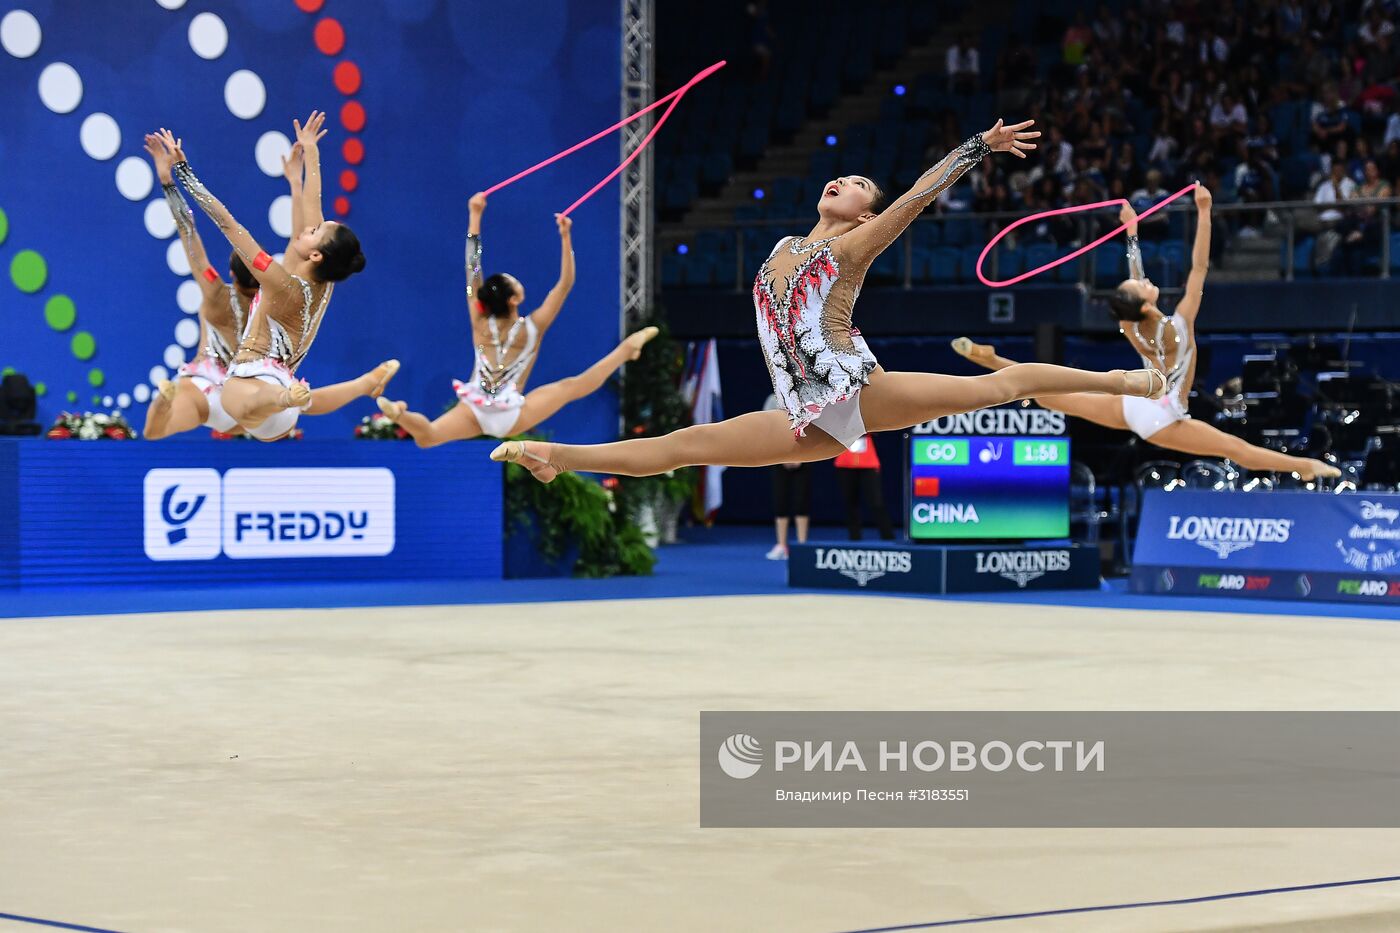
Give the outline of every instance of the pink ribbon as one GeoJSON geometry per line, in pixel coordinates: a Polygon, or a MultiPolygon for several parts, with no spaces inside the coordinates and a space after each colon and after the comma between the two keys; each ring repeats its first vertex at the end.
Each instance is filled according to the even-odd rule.
{"type": "MultiPolygon", "coordinates": [[[[1069,254],[1007,280],[1001,281],[990,281],[981,270],[985,259],[1000,240],[1019,226],[1045,218],[1125,204],[1126,200],[1122,198],[1082,205],[1076,205],[1033,214],[1012,223],[995,235],[982,251],[977,262],[976,275],[983,284],[995,288],[1010,286],[1049,270],[1074,259],[1123,232],[1130,225],[1124,224],[1069,254]]],[[[1198,182],[1194,182],[1138,214],[1136,223],[1156,212],[1197,187],[1198,182]]]]}
{"type": "Polygon", "coordinates": [[[597,141],[669,102],[669,106],[643,140],[622,163],[586,193],[562,212],[566,216],[612,180],[634,161],[652,140],[683,97],[690,89],[726,65],[726,61],[720,61],[699,72],[681,87],[613,125],[485,190],[484,194],[489,195],[597,141]]]}

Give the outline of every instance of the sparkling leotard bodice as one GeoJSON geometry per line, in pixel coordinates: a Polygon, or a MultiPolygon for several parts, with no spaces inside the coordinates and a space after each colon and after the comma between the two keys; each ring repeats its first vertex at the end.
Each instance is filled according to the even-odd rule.
{"type": "Polygon", "coordinates": [[[275,361],[294,373],[307,354],[317,334],[333,290],[332,283],[325,283],[319,301],[315,301],[315,291],[309,282],[299,276],[288,274],[294,288],[299,286],[301,292],[300,327],[291,329],[268,314],[263,313],[264,290],[260,290],[251,303],[241,343],[235,356],[236,363],[254,362],[263,359],[275,361]]]}
{"type": "Polygon", "coordinates": [[[853,326],[853,309],[868,267],[939,194],[991,151],[979,134],[961,145],[922,176],[915,188],[871,222],[871,235],[861,235],[859,246],[846,246],[846,234],[809,243],[792,236],[780,240],[758,271],[753,290],[758,337],[777,398],[788,413],[793,433],[800,437],[826,406],[855,396],[878,364],[853,326]]]}

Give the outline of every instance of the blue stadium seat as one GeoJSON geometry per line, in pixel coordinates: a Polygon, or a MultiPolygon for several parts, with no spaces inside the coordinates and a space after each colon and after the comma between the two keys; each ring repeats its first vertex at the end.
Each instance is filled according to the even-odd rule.
{"type": "Polygon", "coordinates": [[[951,247],[936,247],[931,252],[928,279],[936,284],[954,284],[959,278],[960,255],[959,250],[951,247]]]}
{"type": "MultiPolygon", "coordinates": [[[[965,282],[977,282],[976,271],[978,259],[985,244],[971,244],[963,247],[961,251],[961,262],[960,279],[965,282]]],[[[984,273],[990,274],[990,256],[988,262],[984,269],[984,273]]]]}

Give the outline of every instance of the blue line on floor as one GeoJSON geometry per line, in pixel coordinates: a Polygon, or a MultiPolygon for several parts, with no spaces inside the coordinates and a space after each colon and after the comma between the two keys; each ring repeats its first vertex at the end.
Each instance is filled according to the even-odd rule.
{"type": "Polygon", "coordinates": [[[1194,904],[1275,894],[1384,883],[1400,881],[1400,875],[1235,892],[1187,898],[1057,909],[1022,913],[978,917],[855,930],[848,933],[894,933],[898,931],[919,930],[954,926],[1075,914],[1154,907],[1194,904]]]}
{"type": "Polygon", "coordinates": [[[0,920],[5,920],[76,931],[85,931],[85,933],[118,933],[118,931],[107,929],[24,916],[0,912],[0,920]]]}

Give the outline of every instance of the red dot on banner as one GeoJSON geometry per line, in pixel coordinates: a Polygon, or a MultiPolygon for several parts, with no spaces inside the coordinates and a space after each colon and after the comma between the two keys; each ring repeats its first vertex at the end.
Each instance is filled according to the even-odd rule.
{"type": "Polygon", "coordinates": [[[342,61],[336,65],[333,74],[333,80],[336,87],[342,94],[349,95],[355,94],[360,88],[361,82],[361,73],[357,65],[349,61],[342,61]]]}
{"type": "Polygon", "coordinates": [[[317,48],[326,55],[335,55],[340,53],[344,47],[345,39],[344,30],[338,21],[328,17],[317,22],[314,31],[314,38],[317,48]]]}
{"type": "Polygon", "coordinates": [[[358,178],[356,172],[350,169],[344,169],[340,175],[340,182],[341,188],[347,192],[351,192],[355,191],[358,185],[358,178]]]}
{"type": "Polygon", "coordinates": [[[341,196],[336,198],[333,204],[333,208],[337,214],[343,216],[348,214],[350,210],[350,203],[347,197],[341,196]]]}
{"type": "Polygon", "coordinates": [[[346,162],[352,165],[357,165],[362,162],[365,154],[363,143],[357,138],[352,137],[345,140],[342,146],[342,155],[346,162]]]}
{"type": "Polygon", "coordinates": [[[296,5],[304,12],[309,13],[313,13],[319,10],[324,5],[324,0],[295,0],[296,5]]]}
{"type": "Polygon", "coordinates": [[[340,114],[341,123],[348,130],[352,132],[358,132],[362,130],[365,124],[365,112],[363,107],[358,101],[350,100],[342,108],[340,114]]]}

